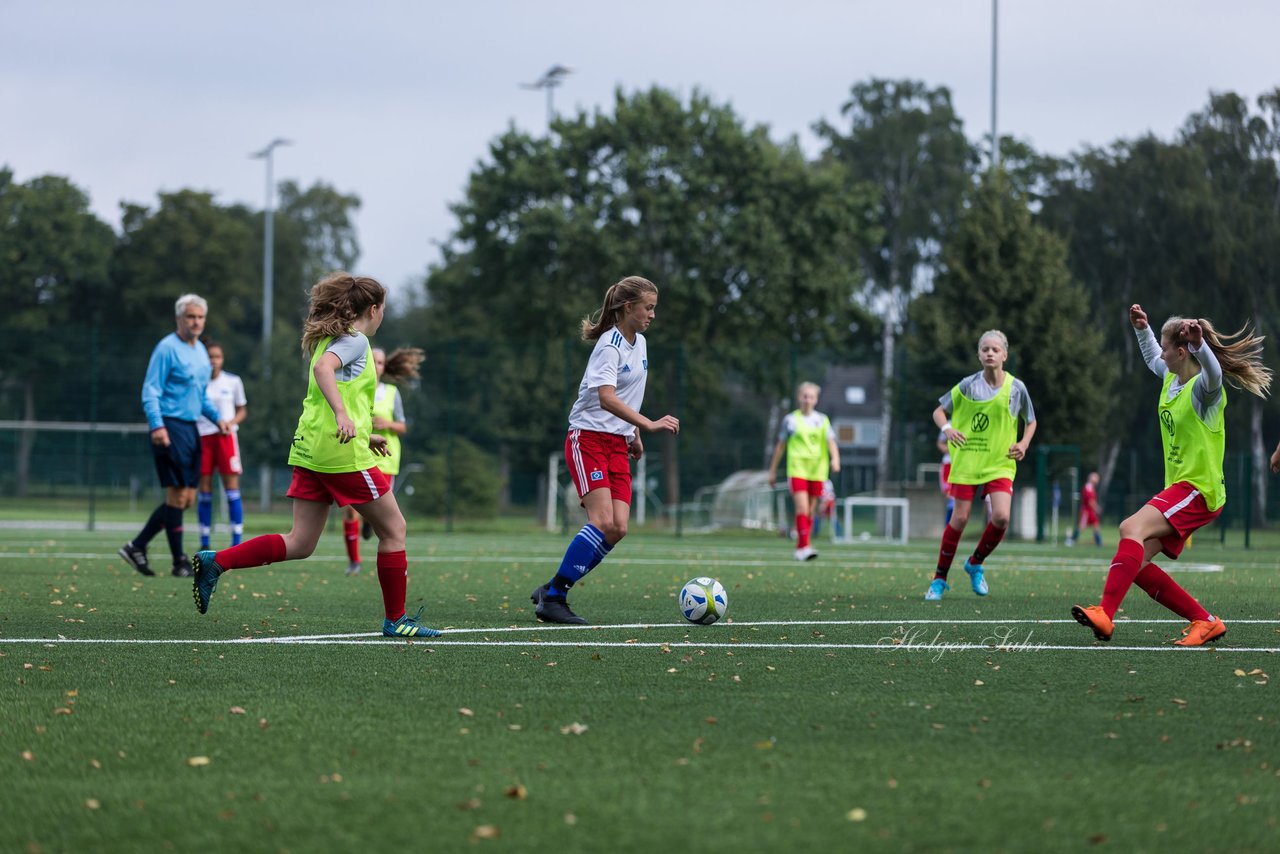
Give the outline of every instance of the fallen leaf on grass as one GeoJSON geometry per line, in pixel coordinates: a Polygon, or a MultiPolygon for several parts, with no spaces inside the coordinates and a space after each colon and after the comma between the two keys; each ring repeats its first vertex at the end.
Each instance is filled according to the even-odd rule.
{"type": "Polygon", "coordinates": [[[205,756],[193,756],[186,759],[186,764],[192,767],[208,766],[211,761],[209,757],[205,756]]]}
{"type": "Polygon", "coordinates": [[[526,787],[520,784],[514,784],[506,789],[504,793],[506,797],[516,800],[525,800],[527,797],[527,791],[526,787]]]}
{"type": "Polygon", "coordinates": [[[568,725],[560,727],[560,732],[565,735],[580,735],[584,733],[589,729],[588,725],[583,724],[576,722],[574,722],[568,725]]]}
{"type": "Polygon", "coordinates": [[[53,713],[56,715],[69,715],[73,714],[73,710],[68,707],[59,707],[55,708],[53,713]]]}
{"type": "Polygon", "coordinates": [[[985,685],[984,681],[980,680],[975,680],[974,683],[975,686],[983,686],[985,685]]]}
{"type": "Polygon", "coordinates": [[[469,708],[463,707],[458,709],[458,714],[467,717],[474,717],[474,712],[469,708]]]}
{"type": "Polygon", "coordinates": [[[234,706],[229,709],[229,713],[235,715],[245,715],[247,711],[243,708],[238,706],[234,706]]]}
{"type": "Polygon", "coordinates": [[[32,751],[28,750],[23,750],[20,755],[22,759],[26,761],[31,762],[35,761],[35,757],[32,751]]]}
{"type": "Polygon", "coordinates": [[[482,825],[475,828],[471,835],[471,840],[474,841],[485,839],[497,839],[500,835],[500,831],[498,827],[494,825],[482,825]]]}
{"type": "Polygon", "coordinates": [[[1245,671],[1237,668],[1233,672],[1234,675],[1238,677],[1242,677],[1246,675],[1245,671]]]}
{"type": "Polygon", "coordinates": [[[1184,699],[1178,698],[1172,698],[1172,702],[1180,707],[1184,707],[1188,705],[1188,701],[1184,699]]]}
{"type": "Polygon", "coordinates": [[[460,802],[456,805],[459,810],[466,811],[470,811],[478,809],[482,806],[482,802],[476,798],[472,798],[466,801],[460,802]]]}
{"type": "Polygon", "coordinates": [[[100,802],[96,799],[90,798],[85,800],[85,807],[91,810],[96,810],[100,808],[100,802]]]}
{"type": "Polygon", "coordinates": [[[712,716],[707,716],[709,717],[704,718],[704,723],[715,725],[718,722],[716,717],[712,716]]]}
{"type": "Polygon", "coordinates": [[[865,809],[861,808],[854,808],[847,811],[846,818],[852,822],[863,822],[867,817],[867,813],[865,809]]]}
{"type": "Polygon", "coordinates": [[[578,820],[576,815],[571,812],[567,812],[564,816],[564,820],[565,824],[571,826],[576,825],[578,820]]]}

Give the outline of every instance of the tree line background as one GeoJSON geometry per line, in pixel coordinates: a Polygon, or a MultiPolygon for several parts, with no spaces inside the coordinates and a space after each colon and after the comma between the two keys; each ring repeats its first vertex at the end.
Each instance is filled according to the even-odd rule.
{"type": "MultiPolygon", "coordinates": [[[[644,274],[660,285],[659,317],[649,336],[653,369],[645,410],[679,414],[682,437],[649,442],[667,504],[740,468],[764,466],[771,409],[824,363],[878,364],[886,387],[876,478],[881,485],[910,476],[913,462],[935,458],[930,413],[938,396],[976,366],[977,336],[998,327],[1011,339],[1010,369],[1028,383],[1040,422],[1035,444],[1076,446],[1109,486],[1124,456],[1158,486],[1161,448],[1152,412],[1159,386],[1138,355],[1126,308],[1139,301],[1157,322],[1171,314],[1206,317],[1228,332],[1248,323],[1269,337],[1268,364],[1277,365],[1274,332],[1280,265],[1280,88],[1251,103],[1232,93],[1213,94],[1170,140],[1148,135],[1053,158],[1012,137],[1000,138],[998,164],[992,164],[989,139],[969,139],[945,89],[917,81],[873,79],[853,85],[837,122],[815,124],[821,150],[814,157],[698,92],[685,99],[662,89],[617,94],[612,109],[561,117],[543,137],[510,128],[492,141],[453,209],[457,225],[417,290],[396,299],[377,343],[422,346],[428,354],[423,380],[405,401],[413,426],[406,453],[428,465],[423,490],[458,511],[532,500],[548,455],[558,449],[589,346],[575,340],[578,319],[598,307],[605,287],[625,274],[644,274]],[[478,473],[511,489],[455,501],[440,484],[478,473]]],[[[173,299],[192,290],[211,302],[206,338],[219,339],[247,387],[251,414],[241,433],[247,464],[282,466],[306,381],[298,337],[308,287],[327,270],[358,268],[357,193],[281,181],[275,223],[272,379],[262,380],[262,212],[192,189],[160,194],[152,204],[123,203],[119,232],[95,217],[73,176],[43,176],[18,184],[6,167],[0,178],[0,420],[140,421],[139,388],[150,350],[172,327],[173,299]]],[[[1228,450],[1249,454],[1255,522],[1266,519],[1266,459],[1280,430],[1275,404],[1236,392],[1228,409],[1228,450]]],[[[19,431],[5,494],[23,495],[31,484],[36,435],[19,431]]]]}

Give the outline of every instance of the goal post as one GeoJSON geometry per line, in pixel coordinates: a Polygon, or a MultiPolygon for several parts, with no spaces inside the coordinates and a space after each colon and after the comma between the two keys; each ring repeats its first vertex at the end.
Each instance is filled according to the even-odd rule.
{"type": "Polygon", "coordinates": [[[845,544],[872,542],[907,545],[910,526],[910,501],[906,498],[871,496],[855,496],[837,499],[835,512],[842,521],[842,530],[838,533],[833,530],[833,542],[845,544]]]}

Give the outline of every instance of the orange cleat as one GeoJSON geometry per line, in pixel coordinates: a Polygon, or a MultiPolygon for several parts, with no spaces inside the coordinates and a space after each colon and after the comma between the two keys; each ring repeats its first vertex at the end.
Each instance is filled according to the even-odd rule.
{"type": "Polygon", "coordinates": [[[1100,605],[1084,607],[1076,605],[1071,608],[1072,617],[1081,624],[1091,629],[1098,640],[1107,641],[1111,639],[1114,628],[1113,620],[1108,617],[1100,605]]]}
{"type": "Polygon", "coordinates": [[[1199,646],[1212,642],[1224,635],[1227,631],[1224,623],[1219,619],[1215,618],[1211,620],[1196,620],[1182,630],[1183,639],[1173,642],[1179,646],[1190,647],[1199,646]]]}

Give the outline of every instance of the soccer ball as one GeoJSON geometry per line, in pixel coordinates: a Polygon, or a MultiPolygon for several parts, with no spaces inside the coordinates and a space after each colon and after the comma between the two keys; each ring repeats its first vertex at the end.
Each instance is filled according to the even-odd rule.
{"type": "Polygon", "coordinates": [[[681,612],[687,621],[708,626],[724,616],[727,610],[727,595],[724,588],[718,580],[708,577],[697,577],[686,583],[680,592],[679,603],[681,612]]]}

